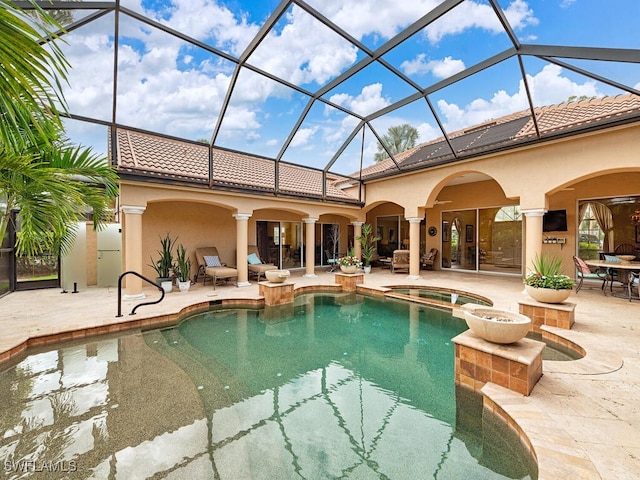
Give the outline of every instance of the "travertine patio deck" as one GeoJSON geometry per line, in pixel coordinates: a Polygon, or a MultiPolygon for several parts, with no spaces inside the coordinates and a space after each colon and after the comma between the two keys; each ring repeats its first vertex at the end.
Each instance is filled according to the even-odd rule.
{"type": "MultiPolygon", "coordinates": [[[[606,479],[640,479],[640,327],[640,302],[605,296],[596,283],[592,289],[584,288],[577,294],[573,293],[568,301],[576,303],[576,322],[572,330],[553,330],[586,348],[586,358],[572,362],[544,362],[542,377],[529,397],[523,397],[489,383],[482,391],[514,420],[531,442],[539,463],[540,479],[606,479]]],[[[214,291],[211,286],[196,285],[187,293],[173,292],[160,304],[140,308],[134,317],[127,314],[137,302],[123,302],[123,317],[117,318],[117,288],[86,288],[75,294],[53,289],[12,293],[0,299],[1,319],[0,362],[6,359],[31,337],[60,334],[62,338],[76,338],[70,332],[101,326],[104,332],[117,328],[116,324],[129,321],[140,323],[149,318],[177,312],[190,305],[218,299],[258,298],[258,285],[254,282],[250,287],[220,286],[214,291]]],[[[391,285],[426,285],[464,290],[488,297],[500,308],[518,311],[518,300],[525,298],[520,278],[458,272],[424,271],[420,280],[408,280],[406,274],[391,274],[388,270],[374,269],[373,274],[365,276],[365,285],[372,287],[391,285]]],[[[334,274],[318,270],[316,278],[305,278],[294,271],[290,280],[296,287],[334,284],[334,274]]],[[[157,297],[153,289],[148,289],[149,298],[157,297]]]]}

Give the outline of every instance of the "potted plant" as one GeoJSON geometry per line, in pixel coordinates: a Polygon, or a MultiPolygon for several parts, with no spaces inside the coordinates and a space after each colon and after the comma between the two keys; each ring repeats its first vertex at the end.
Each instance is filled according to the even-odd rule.
{"type": "Polygon", "coordinates": [[[173,266],[173,271],[177,278],[177,283],[181,292],[185,292],[189,290],[191,282],[190,281],[190,276],[191,262],[186,253],[186,248],[181,244],[177,247],[176,262],[173,266]]]}
{"type": "Polygon", "coordinates": [[[556,256],[551,256],[544,254],[536,256],[533,262],[533,271],[527,274],[524,280],[525,288],[528,294],[536,300],[545,303],[562,303],[568,298],[575,283],[571,278],[566,275],[560,273],[562,263],[562,259],[556,256]]]}
{"type": "Polygon", "coordinates": [[[362,267],[362,262],[356,257],[352,247],[346,256],[342,257],[338,260],[338,264],[342,272],[350,274],[356,273],[358,269],[362,267]]]}
{"type": "Polygon", "coordinates": [[[371,269],[371,261],[376,252],[376,242],[380,240],[381,237],[373,235],[373,229],[371,224],[366,223],[362,225],[361,235],[356,237],[355,240],[360,242],[362,258],[363,260],[365,273],[370,273],[371,269]]]}
{"type": "Polygon", "coordinates": [[[173,253],[174,245],[177,239],[171,239],[168,232],[165,237],[160,239],[161,245],[161,249],[157,251],[159,258],[155,261],[151,258],[152,263],[150,265],[157,273],[156,283],[161,286],[168,294],[172,289],[171,269],[173,268],[173,253]]]}

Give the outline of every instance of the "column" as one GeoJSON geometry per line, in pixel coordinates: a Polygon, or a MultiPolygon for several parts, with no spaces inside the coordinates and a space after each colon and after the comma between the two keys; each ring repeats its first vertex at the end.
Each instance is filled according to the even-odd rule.
{"type": "Polygon", "coordinates": [[[423,218],[417,217],[405,218],[409,223],[410,257],[409,279],[415,280],[420,279],[420,224],[423,218]]]}
{"type": "Polygon", "coordinates": [[[315,223],[317,222],[317,218],[302,218],[305,225],[305,266],[306,268],[304,276],[306,278],[316,278],[315,269],[315,223]]]}
{"type": "Polygon", "coordinates": [[[237,254],[236,263],[236,267],[238,270],[237,287],[251,286],[248,280],[248,263],[247,259],[248,243],[248,220],[251,216],[251,214],[234,214],[233,216],[236,220],[237,233],[236,236],[236,250],[237,254]]]}
{"type": "Polygon", "coordinates": [[[542,250],[543,228],[543,216],[547,209],[528,209],[526,210],[521,210],[525,217],[525,228],[526,232],[525,241],[525,252],[524,261],[525,259],[524,270],[525,274],[530,271],[530,269],[534,262],[534,259],[541,254],[542,250]]]}
{"type": "MultiPolygon", "coordinates": [[[[124,226],[124,271],[134,271],[142,275],[143,264],[142,257],[142,215],[147,208],[143,206],[122,206],[121,210],[123,214],[124,226]]],[[[146,297],[142,291],[142,280],[133,274],[126,277],[126,285],[124,299],[138,299],[146,297]]]]}
{"type": "Polygon", "coordinates": [[[362,235],[362,226],[365,222],[357,221],[351,223],[354,227],[354,252],[356,258],[361,258],[362,252],[361,243],[356,239],[362,235]]]}

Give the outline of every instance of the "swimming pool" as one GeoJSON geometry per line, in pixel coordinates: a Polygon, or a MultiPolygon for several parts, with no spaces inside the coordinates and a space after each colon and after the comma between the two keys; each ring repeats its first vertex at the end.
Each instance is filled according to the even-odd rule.
{"type": "Polygon", "coordinates": [[[409,300],[420,300],[432,305],[450,308],[456,306],[460,306],[468,303],[490,306],[494,305],[489,299],[472,293],[440,287],[392,286],[386,287],[391,291],[387,295],[409,300]]]}
{"type": "Polygon", "coordinates": [[[536,478],[536,466],[515,435],[483,410],[479,397],[454,388],[452,337],[466,329],[464,322],[443,311],[418,304],[351,294],[298,295],[294,304],[260,309],[216,309],[190,317],[175,328],[131,334],[36,352],[0,375],[0,403],[9,406],[0,413],[0,459],[39,467],[50,462],[73,471],[70,478],[258,478],[536,478]]]}

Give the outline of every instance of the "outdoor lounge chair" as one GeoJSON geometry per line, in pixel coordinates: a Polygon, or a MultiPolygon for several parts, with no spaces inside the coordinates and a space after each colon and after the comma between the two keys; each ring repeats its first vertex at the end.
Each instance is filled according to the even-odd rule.
{"type": "Polygon", "coordinates": [[[257,275],[258,282],[261,276],[265,276],[265,271],[276,270],[279,268],[277,266],[271,263],[263,263],[260,257],[258,247],[255,245],[249,245],[247,250],[248,256],[248,269],[249,273],[257,275]]]}
{"type": "Polygon", "coordinates": [[[409,273],[410,263],[410,250],[394,250],[392,259],[391,264],[391,272],[394,273],[399,270],[405,270],[409,273]]]}
{"type": "Polygon", "coordinates": [[[235,268],[229,267],[221,261],[216,247],[202,247],[200,248],[196,248],[196,257],[198,264],[198,268],[194,283],[196,283],[201,276],[205,285],[207,277],[209,277],[213,279],[214,290],[218,279],[222,279],[226,280],[230,278],[238,276],[238,270],[235,268]]]}
{"type": "Polygon", "coordinates": [[[434,265],[438,253],[438,249],[434,248],[432,248],[428,253],[421,258],[421,266],[425,268],[425,269],[429,269],[433,270],[434,269],[434,265]]]}

